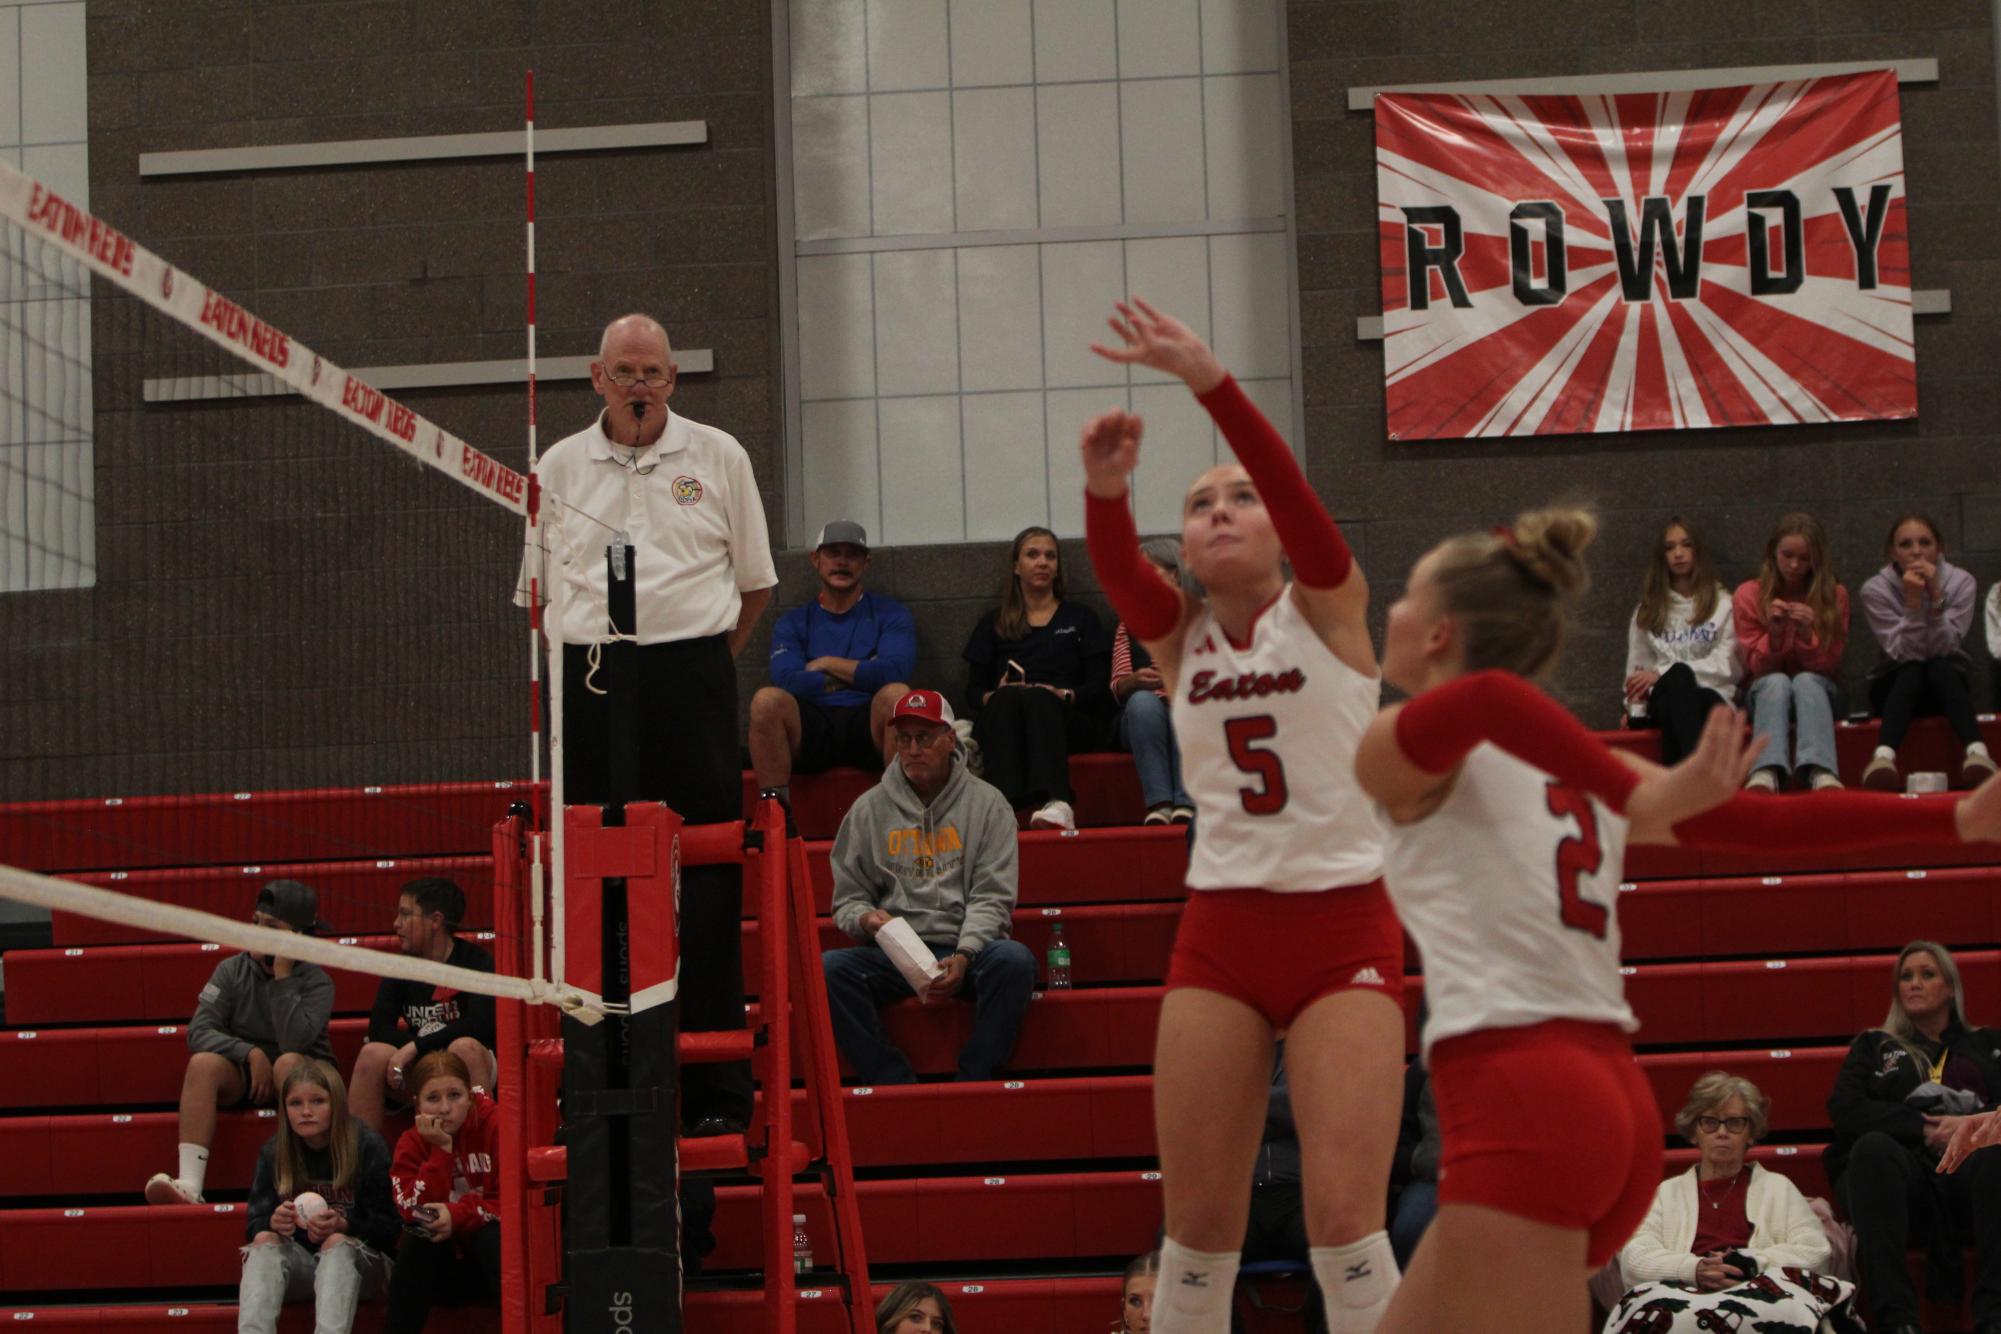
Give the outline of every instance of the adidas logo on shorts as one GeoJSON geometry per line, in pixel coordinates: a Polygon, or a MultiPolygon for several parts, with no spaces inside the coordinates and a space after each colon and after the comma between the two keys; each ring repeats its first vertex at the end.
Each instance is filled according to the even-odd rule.
{"type": "Polygon", "coordinates": [[[1384,977],[1372,966],[1367,966],[1356,972],[1351,978],[1349,985],[1372,985],[1379,986],[1384,985],[1384,977]]]}

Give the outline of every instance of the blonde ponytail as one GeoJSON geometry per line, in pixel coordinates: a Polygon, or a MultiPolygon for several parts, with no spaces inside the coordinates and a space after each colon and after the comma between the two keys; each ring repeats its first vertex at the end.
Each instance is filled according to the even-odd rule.
{"type": "Polygon", "coordinates": [[[1457,624],[1467,671],[1502,669],[1530,678],[1542,674],[1555,662],[1564,637],[1567,608],[1589,588],[1589,574],[1582,555],[1597,534],[1597,519],[1590,511],[1573,507],[1556,507],[1530,512],[1488,533],[1464,534],[1447,540],[1438,548],[1432,577],[1443,609],[1457,624]]]}

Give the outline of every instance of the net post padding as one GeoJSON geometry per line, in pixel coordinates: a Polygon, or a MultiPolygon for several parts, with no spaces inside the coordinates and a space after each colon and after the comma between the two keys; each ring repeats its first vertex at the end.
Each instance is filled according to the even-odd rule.
{"type": "MultiPolygon", "coordinates": [[[[522,1006],[517,1000],[496,1000],[496,1034],[501,1147],[501,1334],[530,1334],[528,1295],[530,1268],[527,1258],[529,1242],[526,1169],[526,1028],[522,1006]]],[[[519,976],[522,971],[522,944],[518,929],[521,916],[522,871],[526,860],[532,813],[518,805],[495,829],[493,839],[494,865],[493,892],[497,970],[519,976]]]]}

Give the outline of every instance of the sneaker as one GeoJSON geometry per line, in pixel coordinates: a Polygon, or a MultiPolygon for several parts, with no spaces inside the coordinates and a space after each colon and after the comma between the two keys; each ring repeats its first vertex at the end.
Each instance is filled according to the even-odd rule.
{"type": "Polygon", "coordinates": [[[1193,823],[1196,817],[1196,811],[1190,806],[1177,806],[1173,808],[1171,818],[1173,823],[1177,825],[1188,825],[1193,823]]]}
{"type": "Polygon", "coordinates": [[[1878,754],[1872,757],[1861,776],[1861,785],[1867,789],[1879,791],[1897,791],[1903,787],[1903,778],[1893,757],[1878,754]]]}
{"type": "Polygon", "coordinates": [[[1997,772],[1996,761],[1988,754],[1983,751],[1969,750],[1964,757],[1960,771],[1960,783],[1962,787],[1969,788],[1976,787],[1997,772]]]}
{"type": "Polygon", "coordinates": [[[1816,766],[1812,771],[1809,781],[1810,790],[1815,791],[1844,789],[1845,785],[1834,771],[1816,766]]]}
{"type": "Polygon", "coordinates": [[[163,1172],[156,1174],[147,1181],[144,1194],[147,1202],[154,1205],[198,1205],[204,1203],[201,1193],[196,1191],[185,1182],[163,1172]]]}
{"type": "Polygon", "coordinates": [[[1753,772],[1745,784],[1745,790],[1766,793],[1776,793],[1779,785],[1779,770],[1769,767],[1764,767],[1753,772]]]}
{"type": "Polygon", "coordinates": [[[1167,802],[1149,808],[1145,814],[1142,824],[1150,826],[1168,824],[1171,818],[1172,808],[1167,802]]]}
{"type": "Polygon", "coordinates": [[[1029,822],[1029,828],[1053,828],[1074,832],[1076,825],[1074,810],[1068,802],[1053,800],[1044,805],[1034,813],[1029,822]]]}

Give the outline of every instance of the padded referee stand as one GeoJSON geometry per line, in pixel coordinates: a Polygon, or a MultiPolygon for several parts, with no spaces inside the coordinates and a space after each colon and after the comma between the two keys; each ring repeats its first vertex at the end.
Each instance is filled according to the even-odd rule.
{"type": "MultiPolygon", "coordinates": [[[[849,1334],[873,1331],[872,1302],[827,998],[823,987],[805,844],[787,829],[783,807],[765,799],[751,820],[682,828],[672,817],[653,825],[662,840],[655,864],[675,870],[684,866],[734,862],[744,865],[754,893],[762,993],[749,1030],[678,1035],[679,1062],[750,1060],[761,1091],[747,1134],[679,1141],[681,1171],[749,1171],[759,1182],[766,1327],[777,1334],[796,1334],[800,1294],[824,1295],[813,1278],[793,1275],[792,1228],[796,1174],[819,1176],[832,1219],[833,1266],[824,1286],[837,1289],[849,1334]],[[795,1073],[805,1081],[805,1096],[796,1108],[790,1092],[795,1073]]],[[[556,1088],[563,1064],[563,1047],[551,1009],[501,1000],[498,1018],[503,1145],[511,1163],[526,1162],[527,1172],[503,1173],[503,1217],[524,1224],[503,1229],[503,1334],[551,1334],[563,1326],[561,1193],[568,1183],[568,1152],[556,1140],[556,1088]],[[520,1104],[510,1117],[510,1089],[520,1104]]],[[[525,894],[530,852],[524,818],[512,816],[495,835],[495,906],[505,969],[518,974],[534,926],[525,894]]],[[[591,837],[572,820],[565,862],[576,862],[578,836],[591,837]]],[[[570,815],[595,815],[595,808],[573,808],[570,815]]],[[[572,880],[571,895],[588,888],[572,880]]]]}

